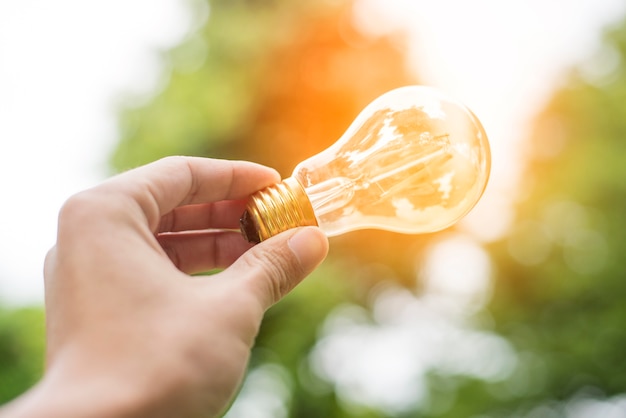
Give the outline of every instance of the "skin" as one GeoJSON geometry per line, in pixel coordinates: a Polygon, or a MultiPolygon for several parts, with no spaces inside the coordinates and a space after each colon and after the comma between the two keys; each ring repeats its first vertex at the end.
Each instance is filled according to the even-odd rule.
{"type": "Polygon", "coordinates": [[[235,229],[248,195],[281,179],[274,170],[253,163],[182,157],[169,157],[117,176],[96,187],[73,196],[64,205],[59,214],[57,243],[49,252],[44,265],[47,332],[46,373],[35,387],[0,410],[0,417],[218,417],[228,406],[241,382],[264,312],[292,289],[324,259],[328,250],[327,238],[319,229],[310,227],[290,230],[252,247],[235,229]],[[220,273],[210,276],[190,276],[190,274],[224,267],[220,273]]]}

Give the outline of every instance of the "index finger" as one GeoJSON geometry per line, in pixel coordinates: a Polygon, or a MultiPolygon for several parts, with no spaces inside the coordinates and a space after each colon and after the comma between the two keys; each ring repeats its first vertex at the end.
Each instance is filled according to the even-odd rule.
{"type": "Polygon", "coordinates": [[[258,190],[280,181],[280,175],[273,169],[252,162],[223,160],[195,157],[168,157],[116,176],[108,182],[108,186],[127,195],[139,204],[152,230],[157,227],[161,217],[180,205],[204,203],[226,200],[243,199],[258,190]]]}

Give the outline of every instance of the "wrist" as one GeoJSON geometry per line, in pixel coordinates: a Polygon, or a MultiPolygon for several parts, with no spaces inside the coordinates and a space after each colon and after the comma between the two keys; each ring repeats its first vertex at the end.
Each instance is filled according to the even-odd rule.
{"type": "Polygon", "coordinates": [[[77,379],[73,381],[61,381],[51,376],[47,375],[36,385],[24,394],[0,409],[0,418],[29,418],[33,417],[62,418],[80,417],[101,418],[131,418],[148,416],[159,416],[153,413],[149,399],[134,390],[129,390],[125,385],[105,379],[96,379],[89,381],[81,381],[77,379]]]}

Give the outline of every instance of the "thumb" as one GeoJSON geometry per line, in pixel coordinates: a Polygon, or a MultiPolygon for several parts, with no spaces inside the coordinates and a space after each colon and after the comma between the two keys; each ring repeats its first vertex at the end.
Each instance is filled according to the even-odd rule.
{"type": "Polygon", "coordinates": [[[241,256],[228,270],[236,277],[243,279],[244,285],[258,298],[265,310],[282,298],[319,265],[327,255],[328,249],[328,241],[325,235],[318,227],[303,227],[286,231],[256,245],[241,256]]]}

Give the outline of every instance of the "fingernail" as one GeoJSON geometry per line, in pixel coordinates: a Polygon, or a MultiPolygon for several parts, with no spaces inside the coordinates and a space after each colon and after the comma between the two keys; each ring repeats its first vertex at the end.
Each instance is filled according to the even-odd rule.
{"type": "Polygon", "coordinates": [[[299,260],[303,270],[310,272],[322,262],[328,251],[328,240],[322,231],[314,227],[302,227],[294,235],[290,237],[288,244],[291,250],[299,260]]]}

